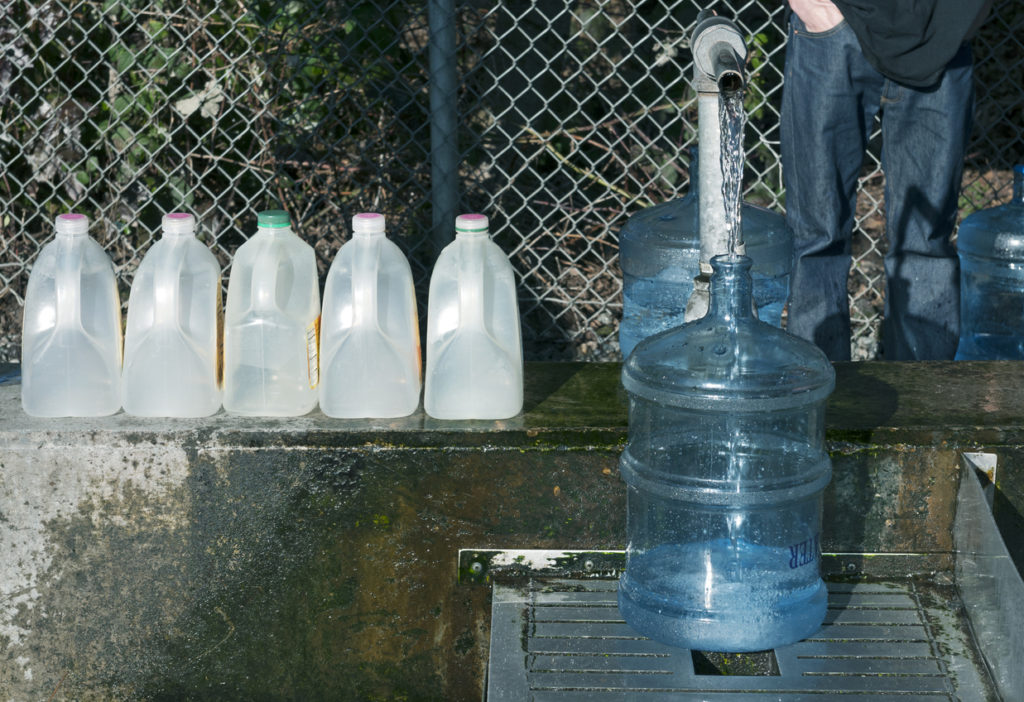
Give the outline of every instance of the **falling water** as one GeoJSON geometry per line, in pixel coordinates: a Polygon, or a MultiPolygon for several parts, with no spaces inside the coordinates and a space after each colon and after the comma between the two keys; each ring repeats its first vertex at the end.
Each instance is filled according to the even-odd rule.
{"type": "MultiPolygon", "coordinates": [[[[719,94],[719,110],[721,141],[722,192],[724,208],[724,219],[728,235],[728,249],[731,254],[743,253],[741,209],[742,204],[743,142],[745,116],[742,91],[723,92],[719,94]]],[[[749,463],[741,453],[746,449],[741,443],[741,435],[735,424],[737,418],[731,417],[727,420],[729,460],[727,479],[734,484],[734,489],[739,493],[749,463]]],[[[743,581],[743,561],[741,555],[740,535],[743,531],[743,514],[733,514],[728,519],[729,542],[732,553],[728,576],[735,582],[743,581]]]]}
{"type": "Polygon", "coordinates": [[[743,166],[743,136],[745,120],[742,91],[719,93],[721,145],[722,192],[725,211],[725,221],[728,231],[729,253],[742,253],[741,199],[743,166]]]}

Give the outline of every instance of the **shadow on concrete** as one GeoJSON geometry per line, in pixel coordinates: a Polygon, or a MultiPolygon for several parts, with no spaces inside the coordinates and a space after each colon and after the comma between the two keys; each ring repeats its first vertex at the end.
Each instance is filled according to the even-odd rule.
{"type": "Polygon", "coordinates": [[[555,394],[581,370],[580,365],[575,363],[554,363],[531,364],[530,371],[534,377],[530,382],[524,383],[524,401],[523,412],[528,413],[536,410],[555,394]]]}
{"type": "Polygon", "coordinates": [[[627,397],[620,381],[621,363],[548,362],[544,363],[532,363],[527,367],[531,377],[525,384],[523,415],[530,415],[528,423],[535,426],[550,422],[560,426],[563,417],[570,416],[594,426],[605,427],[612,425],[626,427],[627,397]]]}
{"type": "MultiPolygon", "coordinates": [[[[1020,575],[1024,579],[1024,515],[1008,494],[1008,490],[996,488],[994,495],[992,509],[994,519],[1009,553],[1020,575]]],[[[1024,491],[1024,484],[1016,487],[1017,491],[1024,491]]]]}
{"type": "MultiPolygon", "coordinates": [[[[833,427],[840,426],[834,423],[838,420],[844,432],[870,432],[870,430],[889,425],[899,406],[899,391],[893,386],[878,377],[878,364],[867,364],[852,362],[834,363],[836,374],[836,388],[828,402],[826,421],[833,427]]],[[[831,439],[836,432],[832,431],[828,435],[831,439]]],[[[845,437],[835,436],[840,439],[845,437]]]]}
{"type": "Polygon", "coordinates": [[[865,364],[845,362],[836,364],[836,389],[829,400],[826,412],[826,435],[833,467],[832,479],[824,495],[824,508],[830,527],[823,535],[822,546],[824,552],[856,554],[877,550],[879,542],[883,541],[885,502],[898,490],[897,485],[902,475],[901,466],[869,457],[869,451],[858,450],[873,444],[873,430],[886,425],[895,413],[899,403],[898,391],[891,385],[872,374],[872,368],[865,364]]]}

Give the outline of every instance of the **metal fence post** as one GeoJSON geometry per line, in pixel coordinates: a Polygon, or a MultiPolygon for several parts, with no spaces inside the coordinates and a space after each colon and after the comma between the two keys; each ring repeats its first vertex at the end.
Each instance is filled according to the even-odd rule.
{"type": "Polygon", "coordinates": [[[457,79],[455,15],[454,0],[428,0],[429,32],[429,79],[430,101],[432,240],[438,253],[451,240],[458,198],[457,79]]]}

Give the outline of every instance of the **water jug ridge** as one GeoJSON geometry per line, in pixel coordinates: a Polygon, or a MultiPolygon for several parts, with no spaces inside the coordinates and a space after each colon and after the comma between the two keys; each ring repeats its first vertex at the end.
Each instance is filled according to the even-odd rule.
{"type": "Polygon", "coordinates": [[[803,474],[787,480],[767,481],[743,481],[741,489],[737,489],[737,484],[720,481],[685,480],[686,476],[676,475],[650,469],[634,456],[627,445],[620,458],[619,467],[623,480],[633,489],[644,490],[653,495],[695,504],[723,506],[734,508],[752,507],[762,505],[783,505],[805,499],[824,489],[831,480],[832,472],[831,462],[826,453],[807,466],[803,474]]]}

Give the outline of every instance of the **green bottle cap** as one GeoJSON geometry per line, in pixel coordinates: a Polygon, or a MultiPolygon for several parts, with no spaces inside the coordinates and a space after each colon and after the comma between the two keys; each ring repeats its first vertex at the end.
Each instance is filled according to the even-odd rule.
{"type": "Polygon", "coordinates": [[[290,218],[287,212],[282,210],[267,210],[258,213],[258,227],[269,228],[284,228],[290,226],[290,218]]]}

